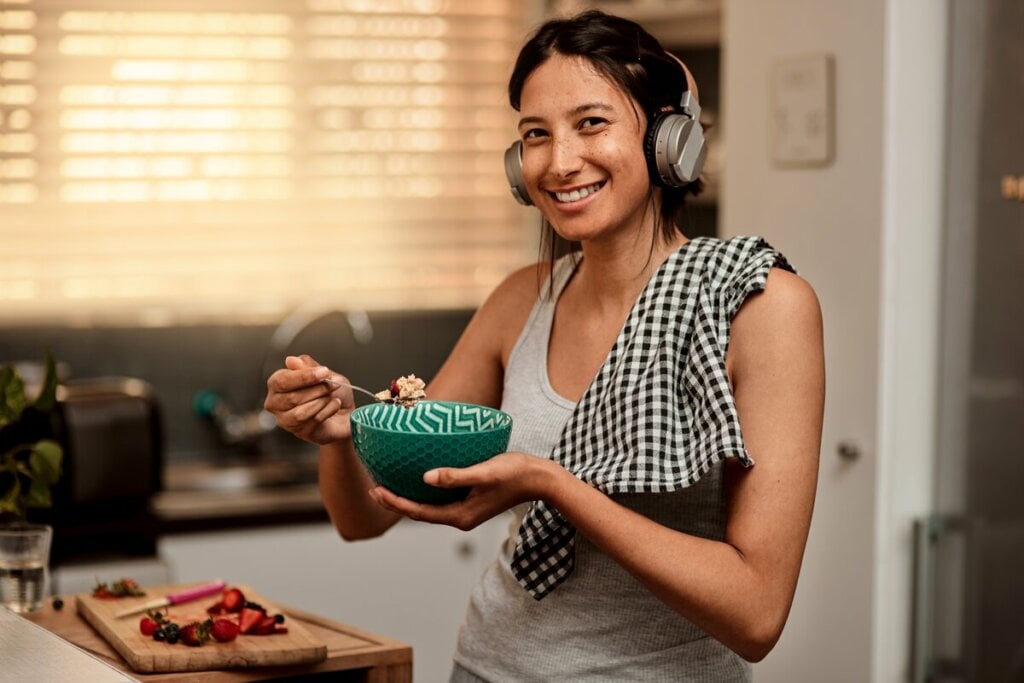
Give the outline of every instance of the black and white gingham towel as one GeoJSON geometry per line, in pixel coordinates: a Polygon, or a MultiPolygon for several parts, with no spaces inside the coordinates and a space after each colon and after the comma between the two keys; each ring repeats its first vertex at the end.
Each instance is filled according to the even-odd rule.
{"type": "MultiPolygon", "coordinates": [[[[744,445],[725,366],[731,320],[749,293],[763,289],[771,267],[793,270],[785,258],[760,237],[739,237],[726,240],[695,238],[667,258],[640,295],[607,358],[567,422],[552,458],[584,481],[606,493],[671,491],[694,484],[714,463],[726,457],[738,457],[747,467],[754,464],[744,445]]],[[[539,601],[567,578],[573,569],[575,529],[557,510],[539,500],[531,505],[519,530],[511,568],[519,583],[539,601]]]]}

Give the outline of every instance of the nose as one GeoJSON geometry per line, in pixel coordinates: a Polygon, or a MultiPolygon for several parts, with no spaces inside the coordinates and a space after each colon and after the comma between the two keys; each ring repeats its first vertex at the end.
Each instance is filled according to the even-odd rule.
{"type": "Polygon", "coordinates": [[[578,137],[570,135],[557,136],[552,140],[551,155],[549,167],[549,171],[559,178],[567,178],[580,171],[583,165],[583,158],[581,145],[578,137]]]}

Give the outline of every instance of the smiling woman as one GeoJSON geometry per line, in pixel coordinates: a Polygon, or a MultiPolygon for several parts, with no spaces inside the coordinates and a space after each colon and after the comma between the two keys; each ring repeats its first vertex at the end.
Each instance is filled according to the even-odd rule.
{"type": "Polygon", "coordinates": [[[505,1],[343,3],[326,0],[308,3],[272,2],[248,9],[235,2],[162,2],[158,10],[127,1],[94,6],[53,0],[0,0],[0,259],[0,309],[5,322],[108,320],[155,323],[196,319],[272,319],[312,296],[367,308],[474,307],[507,270],[532,255],[532,236],[521,228],[521,213],[507,203],[497,155],[505,141],[510,120],[501,104],[504,74],[526,20],[522,3],[505,1]],[[309,254],[315,249],[317,268],[310,269],[309,254]]]}
{"type": "Polygon", "coordinates": [[[535,205],[551,234],[576,253],[524,267],[504,280],[481,306],[427,390],[432,399],[499,407],[513,419],[508,451],[468,467],[437,467],[421,474],[425,486],[469,491],[463,500],[439,506],[404,497],[371,478],[357,458],[352,391],[321,381],[336,374],[308,355],[291,357],[269,378],[266,405],[281,427],[320,446],[320,490],[325,506],[343,539],[379,537],[403,517],[468,530],[500,515],[509,519],[509,538],[474,588],[454,656],[452,681],[561,680],[609,681],[642,680],[750,681],[751,667],[773,648],[785,624],[798,577],[813,505],[822,419],[824,370],[820,311],[813,291],[778,251],[758,237],[689,239],[676,218],[686,194],[697,189],[704,147],[694,89],[683,67],[637,24],[596,11],[543,23],[526,41],[512,69],[509,102],[519,113],[519,138],[506,153],[506,174],[515,197],[535,205]]]}

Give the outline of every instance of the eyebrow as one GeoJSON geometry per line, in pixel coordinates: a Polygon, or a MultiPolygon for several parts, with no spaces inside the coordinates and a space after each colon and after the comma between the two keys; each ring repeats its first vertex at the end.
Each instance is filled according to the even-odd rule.
{"type": "MultiPolygon", "coordinates": [[[[603,102],[591,102],[582,104],[572,109],[569,114],[573,116],[577,116],[588,111],[594,110],[607,111],[615,111],[612,106],[603,102]]],[[[540,117],[531,116],[521,118],[516,127],[519,128],[526,124],[542,123],[543,119],[540,117]]]]}

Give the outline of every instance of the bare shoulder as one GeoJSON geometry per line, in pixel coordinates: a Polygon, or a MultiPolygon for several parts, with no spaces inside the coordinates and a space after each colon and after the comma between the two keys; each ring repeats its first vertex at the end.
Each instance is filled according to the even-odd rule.
{"type": "Polygon", "coordinates": [[[746,327],[750,325],[765,326],[784,326],[796,323],[812,323],[816,320],[820,322],[821,315],[819,302],[816,294],[810,284],[797,274],[778,268],[772,268],[769,272],[764,290],[750,296],[740,308],[733,322],[734,333],[737,327],[746,327]]]}
{"type": "Polygon", "coordinates": [[[774,267],[768,274],[765,288],[747,298],[734,318],[731,327],[727,365],[731,375],[745,367],[766,367],[765,363],[813,358],[822,354],[823,335],[821,309],[816,293],[807,281],[794,273],[774,267]]]}
{"type": "Polygon", "coordinates": [[[507,346],[509,350],[525,324],[549,276],[550,266],[546,263],[536,263],[516,270],[505,278],[486,299],[477,314],[478,323],[504,340],[503,346],[507,346]]]}
{"type": "Polygon", "coordinates": [[[432,397],[442,400],[456,400],[498,406],[501,401],[504,370],[509,356],[528,317],[549,270],[544,264],[535,264],[515,271],[499,284],[477,311],[429,387],[428,392],[432,397]]]}

